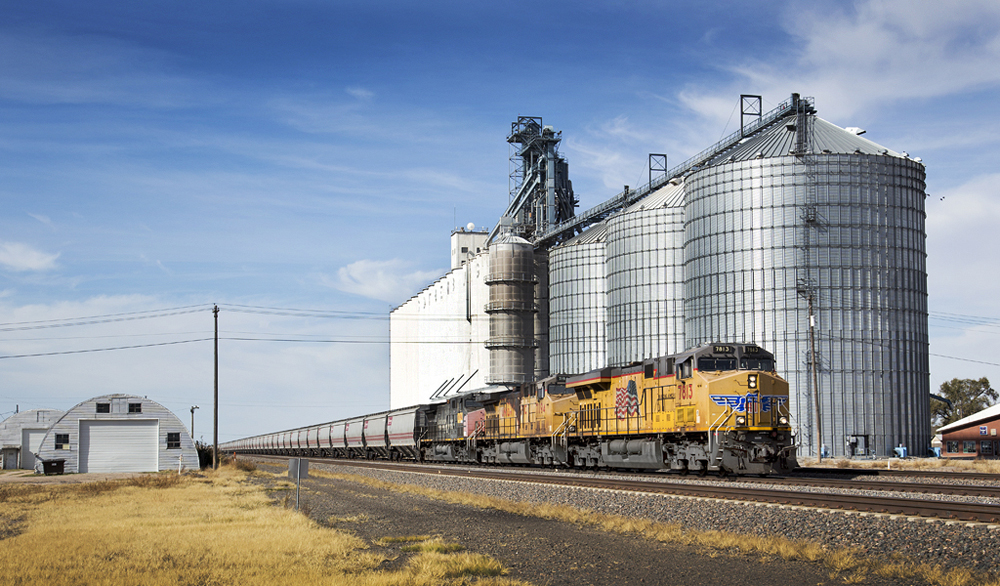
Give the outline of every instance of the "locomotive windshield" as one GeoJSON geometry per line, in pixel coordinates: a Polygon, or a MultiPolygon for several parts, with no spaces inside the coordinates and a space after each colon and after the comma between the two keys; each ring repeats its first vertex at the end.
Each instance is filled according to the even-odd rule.
{"type": "Polygon", "coordinates": [[[736,358],[724,358],[702,357],[698,359],[698,370],[703,371],[720,371],[735,370],[737,363],[736,358]]]}
{"type": "Polygon", "coordinates": [[[774,363],[773,359],[767,358],[743,358],[741,361],[740,366],[742,370],[774,371],[774,363]]]}

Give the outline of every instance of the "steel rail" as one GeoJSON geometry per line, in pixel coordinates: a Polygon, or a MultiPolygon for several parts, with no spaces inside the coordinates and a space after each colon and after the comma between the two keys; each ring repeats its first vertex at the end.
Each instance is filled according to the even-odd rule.
{"type": "Polygon", "coordinates": [[[830,488],[898,492],[918,493],[963,496],[972,496],[992,498],[1000,498],[1000,486],[966,485],[957,485],[937,483],[880,481],[867,478],[854,479],[816,478],[793,477],[755,478],[740,477],[734,480],[738,482],[748,482],[792,486],[826,487],[830,488]]]}

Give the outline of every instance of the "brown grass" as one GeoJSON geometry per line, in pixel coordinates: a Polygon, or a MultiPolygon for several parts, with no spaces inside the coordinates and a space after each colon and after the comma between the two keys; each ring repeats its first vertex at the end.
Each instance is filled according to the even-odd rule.
{"type": "Polygon", "coordinates": [[[389,572],[376,569],[387,558],[368,551],[365,541],[341,531],[321,527],[303,515],[273,505],[262,488],[246,482],[248,473],[230,466],[201,476],[147,475],[132,479],[72,485],[0,486],[0,525],[11,529],[0,550],[0,564],[6,585],[50,584],[129,585],[201,585],[356,584],[362,586],[466,584],[513,586],[523,583],[501,577],[505,570],[494,559],[472,554],[443,554],[431,549],[415,554],[402,569],[389,572]]]}
{"type": "Polygon", "coordinates": [[[419,552],[450,553],[464,550],[465,548],[461,544],[445,542],[441,537],[431,538],[432,539],[416,540],[420,542],[410,545],[404,546],[402,550],[408,552],[419,552]]]}
{"type": "Polygon", "coordinates": [[[895,458],[875,460],[836,458],[825,458],[820,464],[813,458],[799,458],[798,463],[802,466],[807,468],[812,466],[833,467],[845,469],[887,469],[910,470],[927,470],[1000,474],[1000,460],[959,460],[947,458],[913,458],[901,459],[895,458]]]}
{"type": "Polygon", "coordinates": [[[640,535],[660,542],[690,545],[709,550],[711,555],[731,551],[760,556],[763,562],[772,557],[820,563],[830,569],[833,577],[849,583],[863,583],[872,576],[908,581],[920,578],[938,586],[1000,586],[1000,577],[986,575],[962,568],[949,570],[938,566],[915,562],[899,555],[889,559],[866,557],[855,549],[827,548],[813,541],[789,539],[775,535],[764,537],[729,533],[721,531],[701,531],[683,528],[680,524],[663,523],[646,519],[625,517],[562,505],[510,501],[478,494],[450,492],[411,485],[390,483],[363,476],[331,473],[320,470],[310,470],[311,475],[355,482],[387,490],[421,495],[448,502],[567,522],[582,526],[591,526],[615,533],[640,535]]]}

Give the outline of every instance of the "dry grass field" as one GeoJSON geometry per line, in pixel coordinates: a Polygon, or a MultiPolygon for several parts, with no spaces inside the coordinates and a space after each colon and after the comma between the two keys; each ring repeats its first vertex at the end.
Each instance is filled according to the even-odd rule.
{"type": "Polygon", "coordinates": [[[226,585],[349,584],[353,586],[479,584],[485,586],[516,586],[525,583],[504,578],[504,569],[493,558],[461,551],[461,546],[428,539],[416,539],[412,555],[401,569],[383,571],[378,568],[387,559],[367,551],[367,543],[345,532],[322,527],[300,514],[274,505],[262,487],[247,482],[248,471],[225,467],[216,472],[181,476],[171,473],[144,475],[129,479],[75,484],[0,484],[0,577],[5,585],[63,584],[68,585],[226,585]]]}

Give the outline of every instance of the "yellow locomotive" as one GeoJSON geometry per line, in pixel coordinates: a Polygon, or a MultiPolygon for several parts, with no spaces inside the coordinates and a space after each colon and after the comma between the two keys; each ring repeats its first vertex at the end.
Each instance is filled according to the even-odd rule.
{"type": "Polygon", "coordinates": [[[770,474],[795,468],[795,447],[789,423],[788,384],[776,374],[773,355],[753,344],[711,344],[675,355],[652,359],[624,368],[606,368],[571,377],[551,377],[508,393],[480,396],[457,415],[465,420],[465,445],[453,452],[458,459],[488,462],[638,469],[670,469],[703,473],[770,474]]]}

